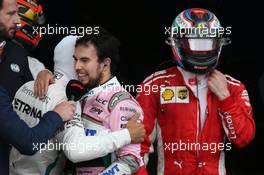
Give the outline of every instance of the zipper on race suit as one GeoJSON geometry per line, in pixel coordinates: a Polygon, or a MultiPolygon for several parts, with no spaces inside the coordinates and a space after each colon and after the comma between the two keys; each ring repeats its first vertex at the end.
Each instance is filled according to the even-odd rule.
{"type": "MultiPolygon", "coordinates": [[[[196,90],[196,97],[195,97],[197,101],[197,118],[196,122],[197,127],[196,134],[196,144],[199,144],[199,148],[202,149],[202,145],[204,144],[201,144],[202,138],[202,134],[206,124],[207,120],[208,104],[206,105],[205,114],[205,120],[202,128],[201,117],[201,110],[199,96],[198,81],[196,80],[197,81],[196,90]]],[[[196,151],[197,155],[197,161],[198,159],[197,166],[199,167],[198,172],[201,173],[202,173],[203,170],[201,168],[206,165],[206,162],[203,162],[200,158],[200,153],[201,151],[199,149],[196,151]]],[[[208,102],[208,95],[207,93],[206,99],[208,102]]]]}
{"type": "MultiPolygon", "coordinates": [[[[200,126],[201,128],[200,119],[200,103],[199,98],[197,98],[191,89],[187,86],[185,87],[189,90],[190,94],[191,92],[192,94],[196,100],[196,107],[197,111],[196,118],[196,144],[200,144],[200,126]]],[[[199,161],[199,159],[200,155],[199,150],[198,148],[196,151],[196,154],[199,161]]]]}
{"type": "MultiPolygon", "coordinates": [[[[196,125],[196,144],[200,144],[200,138],[199,140],[200,136],[200,120],[201,122],[200,117],[200,103],[198,98],[196,98],[197,102],[196,105],[197,103],[197,110],[196,125]]],[[[198,148],[196,151],[197,157],[199,160],[200,153],[198,148]]],[[[201,145],[199,145],[199,149],[200,148],[201,145]]]]}
{"type": "MultiPolygon", "coordinates": [[[[195,77],[196,85],[196,96],[195,93],[193,93],[196,100],[197,113],[196,116],[196,144],[201,144],[200,143],[200,138],[199,140],[200,133],[199,135],[200,131],[200,120],[201,122],[200,115],[200,106],[199,95],[198,82],[197,77],[195,77]]],[[[197,157],[199,160],[200,152],[199,154],[200,145],[199,145],[199,149],[196,150],[197,157]]]]}
{"type": "MultiPolygon", "coordinates": [[[[197,95],[195,95],[195,91],[194,93],[191,88],[187,85],[186,86],[186,87],[189,91],[194,97],[195,100],[196,98],[196,113],[197,111],[196,118],[196,145],[198,144],[199,146],[197,150],[196,149],[197,166],[200,169],[197,169],[199,174],[202,173],[203,170],[200,168],[206,165],[206,162],[203,162],[200,158],[201,154],[200,156],[201,151],[200,151],[202,144],[200,144],[201,140],[202,140],[201,136],[202,134],[208,119],[207,118],[208,108],[208,104],[207,104],[205,113],[206,117],[205,119],[203,128],[201,128],[202,124],[201,123],[201,112],[200,105],[198,88],[198,84],[197,83],[197,87],[196,91],[197,95]]],[[[208,99],[208,93],[207,95],[207,101],[208,99]]],[[[197,79],[196,82],[198,83],[197,79]]]]}

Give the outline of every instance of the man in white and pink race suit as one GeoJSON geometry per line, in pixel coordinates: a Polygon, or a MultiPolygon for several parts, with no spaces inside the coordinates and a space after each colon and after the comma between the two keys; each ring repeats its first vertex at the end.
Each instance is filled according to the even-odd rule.
{"type": "MultiPolygon", "coordinates": [[[[140,113],[139,122],[143,120],[143,113],[141,108],[137,102],[128,92],[123,89],[121,85],[113,74],[115,70],[115,67],[119,59],[119,41],[102,29],[98,35],[90,35],[82,37],[76,41],[74,57],[75,61],[75,68],[78,78],[88,89],[87,94],[83,97],[82,106],[83,111],[82,114],[86,135],[101,135],[111,131],[115,131],[123,129],[127,122],[135,112],[140,113]]],[[[121,148],[110,155],[100,158],[75,164],[77,174],[104,174],[102,175],[111,174],[119,175],[126,174],[133,174],[143,165],[143,161],[140,155],[140,144],[130,144],[121,148]]]]}

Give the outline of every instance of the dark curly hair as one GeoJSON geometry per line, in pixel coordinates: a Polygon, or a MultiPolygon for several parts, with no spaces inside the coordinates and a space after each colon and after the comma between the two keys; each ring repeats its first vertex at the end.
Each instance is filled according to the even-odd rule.
{"type": "Polygon", "coordinates": [[[114,37],[114,36],[104,29],[100,27],[99,29],[99,33],[95,34],[97,33],[88,34],[78,39],[75,46],[76,47],[80,45],[89,46],[89,44],[92,44],[96,49],[98,58],[99,58],[98,62],[103,62],[105,58],[109,57],[111,60],[111,66],[110,64],[111,69],[111,73],[112,75],[114,74],[118,63],[119,63],[120,59],[119,51],[120,43],[118,39],[114,37]]]}

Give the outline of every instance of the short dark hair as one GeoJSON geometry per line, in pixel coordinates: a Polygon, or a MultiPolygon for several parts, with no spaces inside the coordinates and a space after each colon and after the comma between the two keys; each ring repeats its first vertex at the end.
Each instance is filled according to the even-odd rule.
{"type": "Polygon", "coordinates": [[[99,33],[97,35],[96,33],[88,34],[80,38],[76,41],[75,47],[77,47],[81,45],[88,46],[91,44],[95,46],[97,52],[98,60],[99,58],[98,62],[103,62],[105,58],[109,57],[111,60],[111,66],[110,64],[111,70],[111,71],[112,76],[115,72],[118,64],[120,60],[119,50],[120,44],[119,40],[107,31],[104,29],[100,27],[99,29],[99,33]]]}
{"type": "Polygon", "coordinates": [[[0,11],[2,8],[3,4],[3,0],[0,0],[0,11]]]}

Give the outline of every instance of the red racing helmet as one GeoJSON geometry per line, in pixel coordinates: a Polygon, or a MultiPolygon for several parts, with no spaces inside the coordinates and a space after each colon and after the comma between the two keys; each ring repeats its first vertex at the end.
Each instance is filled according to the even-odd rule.
{"type": "Polygon", "coordinates": [[[36,27],[42,24],[44,24],[45,20],[41,4],[39,4],[37,0],[17,0],[18,6],[18,13],[20,17],[21,21],[19,28],[16,33],[15,38],[18,42],[19,42],[25,47],[31,49],[29,50],[36,48],[38,44],[41,39],[41,37],[39,33],[35,31],[33,27],[36,27]]]}
{"type": "Polygon", "coordinates": [[[208,72],[213,69],[217,66],[222,46],[230,43],[229,38],[223,38],[225,28],[221,27],[221,26],[219,21],[215,15],[211,12],[205,9],[195,8],[185,10],[178,15],[173,22],[171,29],[170,37],[166,41],[167,44],[171,45],[175,61],[176,61],[177,65],[191,72],[196,73],[204,73],[208,72]]]}

